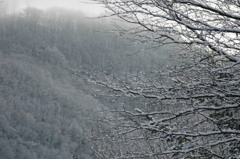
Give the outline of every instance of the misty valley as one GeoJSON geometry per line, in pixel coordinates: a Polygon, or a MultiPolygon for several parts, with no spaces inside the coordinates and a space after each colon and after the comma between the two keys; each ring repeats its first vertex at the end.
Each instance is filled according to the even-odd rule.
{"type": "MultiPolygon", "coordinates": [[[[151,1],[147,3],[133,0],[125,1],[119,0],[107,1],[95,0],[103,5],[112,12],[112,16],[97,18],[86,17],[83,12],[60,8],[50,8],[45,10],[29,7],[20,12],[0,15],[0,159],[130,159],[240,159],[240,75],[239,32],[240,26],[238,13],[239,1],[231,1],[228,8],[233,8],[231,12],[222,12],[224,4],[205,6],[205,3],[185,1],[151,1]],[[201,20],[211,15],[213,18],[201,20]]],[[[211,2],[206,0],[206,4],[211,2]]]]}
{"type": "MultiPolygon", "coordinates": [[[[100,119],[102,115],[95,113],[108,107],[91,94],[91,85],[83,80],[83,78],[76,76],[71,69],[79,69],[82,67],[96,67],[102,70],[107,70],[113,72],[136,72],[144,70],[149,70],[152,64],[160,61],[161,57],[157,54],[147,50],[148,54],[139,51],[139,45],[134,46],[114,33],[109,32],[111,28],[110,23],[103,19],[92,20],[85,18],[83,13],[60,9],[51,9],[47,11],[43,11],[32,8],[28,8],[22,14],[3,16],[0,20],[0,115],[0,158],[3,159],[69,159],[78,156],[78,158],[95,158],[88,141],[91,133],[98,125],[90,120],[100,119]]],[[[163,55],[163,59],[167,59],[168,55],[163,55]]]]}

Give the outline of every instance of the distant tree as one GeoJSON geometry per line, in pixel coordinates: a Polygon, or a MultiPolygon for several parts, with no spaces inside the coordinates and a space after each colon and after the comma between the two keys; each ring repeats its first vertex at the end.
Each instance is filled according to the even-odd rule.
{"type": "Polygon", "coordinates": [[[88,81],[104,87],[106,91],[101,91],[101,95],[117,100],[122,106],[111,110],[117,113],[112,119],[107,118],[104,122],[109,124],[109,132],[103,133],[101,137],[95,140],[93,146],[100,158],[191,158],[223,158],[236,159],[240,157],[240,88],[240,36],[240,2],[236,0],[227,1],[223,0],[204,0],[200,1],[192,0],[95,0],[107,8],[110,12],[110,16],[116,16],[121,20],[130,24],[126,27],[116,25],[116,29],[122,34],[142,43],[149,43],[156,47],[173,44],[184,48],[184,52],[178,53],[182,58],[183,63],[176,66],[167,67],[163,69],[157,68],[148,73],[143,73],[135,75],[108,75],[105,71],[93,70],[89,73],[88,81]]]}

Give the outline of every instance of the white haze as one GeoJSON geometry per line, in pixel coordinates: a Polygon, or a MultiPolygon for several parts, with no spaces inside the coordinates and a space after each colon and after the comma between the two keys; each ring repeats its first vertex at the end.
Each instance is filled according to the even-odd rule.
{"type": "Polygon", "coordinates": [[[95,4],[90,0],[3,0],[1,4],[0,5],[1,9],[3,7],[5,7],[5,11],[8,13],[20,12],[26,8],[29,7],[33,7],[41,9],[48,9],[54,7],[58,7],[65,8],[73,10],[80,10],[87,16],[98,16],[104,12],[104,8],[101,6],[97,4],[95,4]]]}

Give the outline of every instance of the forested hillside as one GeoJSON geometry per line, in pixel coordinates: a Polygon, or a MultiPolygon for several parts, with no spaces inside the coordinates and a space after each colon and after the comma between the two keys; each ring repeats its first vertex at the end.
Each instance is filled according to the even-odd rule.
{"type": "MultiPolygon", "coordinates": [[[[158,63],[160,58],[156,58],[158,54],[154,54],[147,50],[148,54],[144,54],[144,47],[129,45],[129,41],[121,39],[115,33],[106,33],[107,28],[111,28],[106,20],[90,20],[85,18],[78,12],[73,12],[60,9],[52,9],[47,11],[43,11],[32,8],[28,8],[22,14],[3,16],[0,20],[0,159],[49,159],[94,158],[94,154],[91,150],[87,140],[90,130],[96,127],[87,121],[90,119],[99,118],[99,114],[94,116],[89,110],[100,110],[105,107],[88,93],[89,86],[83,81],[70,72],[68,68],[77,68],[81,66],[89,66],[101,69],[107,69],[114,72],[148,70],[152,63],[158,63]]],[[[164,59],[169,56],[163,55],[164,59]]]]}
{"type": "Polygon", "coordinates": [[[1,144],[0,153],[1,158],[18,159],[57,158],[63,158],[61,159],[71,158],[76,153],[80,153],[85,158],[86,156],[91,154],[84,135],[91,128],[87,124],[86,119],[88,115],[85,110],[92,108],[99,109],[102,107],[99,102],[79,89],[74,86],[74,78],[71,77],[68,72],[57,66],[49,64],[43,65],[38,64],[37,60],[26,55],[16,55],[18,54],[5,55],[1,52],[0,67],[0,107],[1,111],[0,116],[1,120],[0,121],[0,146],[1,144]]]}
{"type": "MultiPolygon", "coordinates": [[[[124,40],[114,33],[107,32],[111,27],[106,19],[98,20],[84,18],[81,13],[64,10],[55,8],[47,11],[43,11],[32,8],[27,8],[23,13],[1,17],[0,22],[0,153],[1,159],[51,159],[90,158],[94,158],[93,152],[91,151],[87,141],[87,136],[91,129],[95,129],[96,125],[91,125],[87,119],[92,119],[99,118],[99,114],[95,116],[89,110],[99,110],[105,108],[102,104],[91,96],[87,91],[91,89],[78,77],[71,73],[70,68],[88,67],[88,66],[106,70],[113,72],[134,72],[142,70],[147,70],[151,67],[152,63],[159,63],[160,57],[155,53],[148,50],[144,51],[145,47],[134,43],[135,47],[126,40],[124,40]]],[[[163,55],[162,58],[167,58],[167,55],[163,55]]]]}

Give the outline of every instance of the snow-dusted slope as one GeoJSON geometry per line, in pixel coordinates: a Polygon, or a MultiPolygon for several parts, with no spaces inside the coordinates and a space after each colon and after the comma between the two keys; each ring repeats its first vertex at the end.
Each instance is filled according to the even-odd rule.
{"type": "Polygon", "coordinates": [[[64,11],[61,9],[55,9],[44,11],[32,8],[29,8],[19,15],[11,15],[4,17],[0,17],[0,159],[83,159],[94,158],[94,155],[87,140],[88,136],[97,125],[92,121],[99,118],[99,114],[93,112],[96,110],[101,110],[106,107],[88,93],[91,88],[78,77],[71,73],[67,68],[77,68],[80,66],[92,66],[114,72],[148,70],[151,66],[151,64],[167,58],[167,55],[157,56],[158,52],[154,54],[144,54],[144,47],[130,45],[129,42],[112,33],[107,33],[103,31],[110,27],[109,24],[105,24],[104,20],[98,20],[92,21],[84,19],[79,12],[64,11]]]}
{"type": "Polygon", "coordinates": [[[99,109],[103,106],[92,97],[81,91],[82,86],[79,87],[82,83],[76,79],[61,67],[49,64],[42,65],[33,58],[25,55],[13,54],[4,55],[1,51],[0,56],[0,159],[70,159],[77,154],[81,158],[94,158],[86,141],[87,134],[94,126],[89,124],[87,119],[92,118],[91,113],[87,110],[99,109]],[[74,86],[78,83],[78,87],[74,86]]]}

